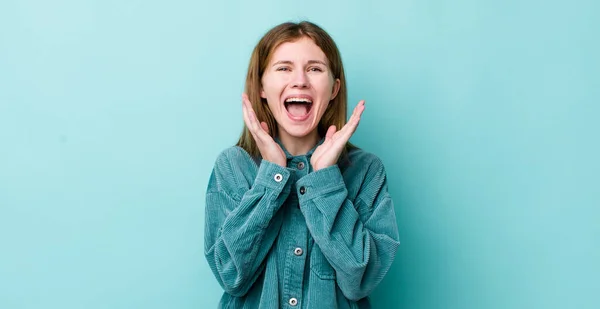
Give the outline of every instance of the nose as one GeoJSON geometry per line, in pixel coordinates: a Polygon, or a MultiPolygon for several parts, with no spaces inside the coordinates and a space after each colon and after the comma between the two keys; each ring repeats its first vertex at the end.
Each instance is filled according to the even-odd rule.
{"type": "Polygon", "coordinates": [[[310,87],[309,86],[309,81],[306,74],[307,73],[302,70],[297,70],[295,74],[294,73],[294,78],[292,84],[293,88],[301,88],[301,89],[310,87]]]}

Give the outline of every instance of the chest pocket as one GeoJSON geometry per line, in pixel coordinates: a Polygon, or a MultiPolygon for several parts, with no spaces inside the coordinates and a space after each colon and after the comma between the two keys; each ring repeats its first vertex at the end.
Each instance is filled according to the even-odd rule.
{"type": "Polygon", "coordinates": [[[311,271],[317,275],[320,279],[327,280],[334,280],[336,277],[335,271],[326,259],[318,245],[314,243],[311,251],[310,262],[310,267],[311,271]]]}

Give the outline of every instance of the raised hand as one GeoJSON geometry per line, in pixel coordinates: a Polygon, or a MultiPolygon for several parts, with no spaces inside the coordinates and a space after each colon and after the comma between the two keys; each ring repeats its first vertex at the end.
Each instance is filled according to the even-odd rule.
{"type": "Polygon", "coordinates": [[[316,148],[311,158],[311,164],[314,171],[316,171],[333,165],[337,163],[339,157],[350,138],[355,131],[359,123],[360,118],[365,108],[364,104],[366,103],[362,99],[355,108],[350,118],[344,127],[337,132],[334,125],[330,126],[327,131],[324,142],[316,148]]]}
{"type": "Polygon", "coordinates": [[[267,124],[258,120],[247,95],[245,93],[242,95],[243,111],[243,115],[246,126],[252,135],[258,147],[263,159],[279,165],[283,167],[286,167],[287,160],[284,152],[280,146],[273,139],[269,134],[269,129],[267,124]]]}

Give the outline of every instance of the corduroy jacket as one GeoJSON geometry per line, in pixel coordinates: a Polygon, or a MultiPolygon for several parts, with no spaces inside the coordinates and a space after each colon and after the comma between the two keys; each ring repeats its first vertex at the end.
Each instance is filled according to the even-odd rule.
{"type": "Polygon", "coordinates": [[[287,155],[287,168],[259,158],[253,158],[242,148],[235,146],[224,150],[217,158],[207,187],[205,214],[205,257],[224,293],[219,303],[219,308],[324,308],[370,308],[368,296],[381,281],[392,264],[399,244],[399,238],[393,202],[388,192],[385,168],[380,159],[374,155],[357,148],[351,149],[338,164],[314,172],[310,163],[311,154],[322,141],[305,155],[293,156],[277,141],[287,155]]]}

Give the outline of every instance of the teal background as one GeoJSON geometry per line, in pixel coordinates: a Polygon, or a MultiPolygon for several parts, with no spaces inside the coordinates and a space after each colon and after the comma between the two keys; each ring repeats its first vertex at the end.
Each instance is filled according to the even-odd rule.
{"type": "Polygon", "coordinates": [[[3,0],[0,4],[0,308],[214,308],[222,293],[203,256],[204,191],[216,154],[236,141],[242,125],[240,96],[251,49],[264,32],[282,21],[308,19],[321,25],[333,36],[342,52],[348,77],[350,106],[365,98],[366,111],[352,142],[380,156],[387,169],[402,242],[393,268],[372,297],[375,308],[600,308],[600,196],[599,175],[600,23],[597,18],[600,5],[593,1],[389,1],[180,1],[3,0]]]}

